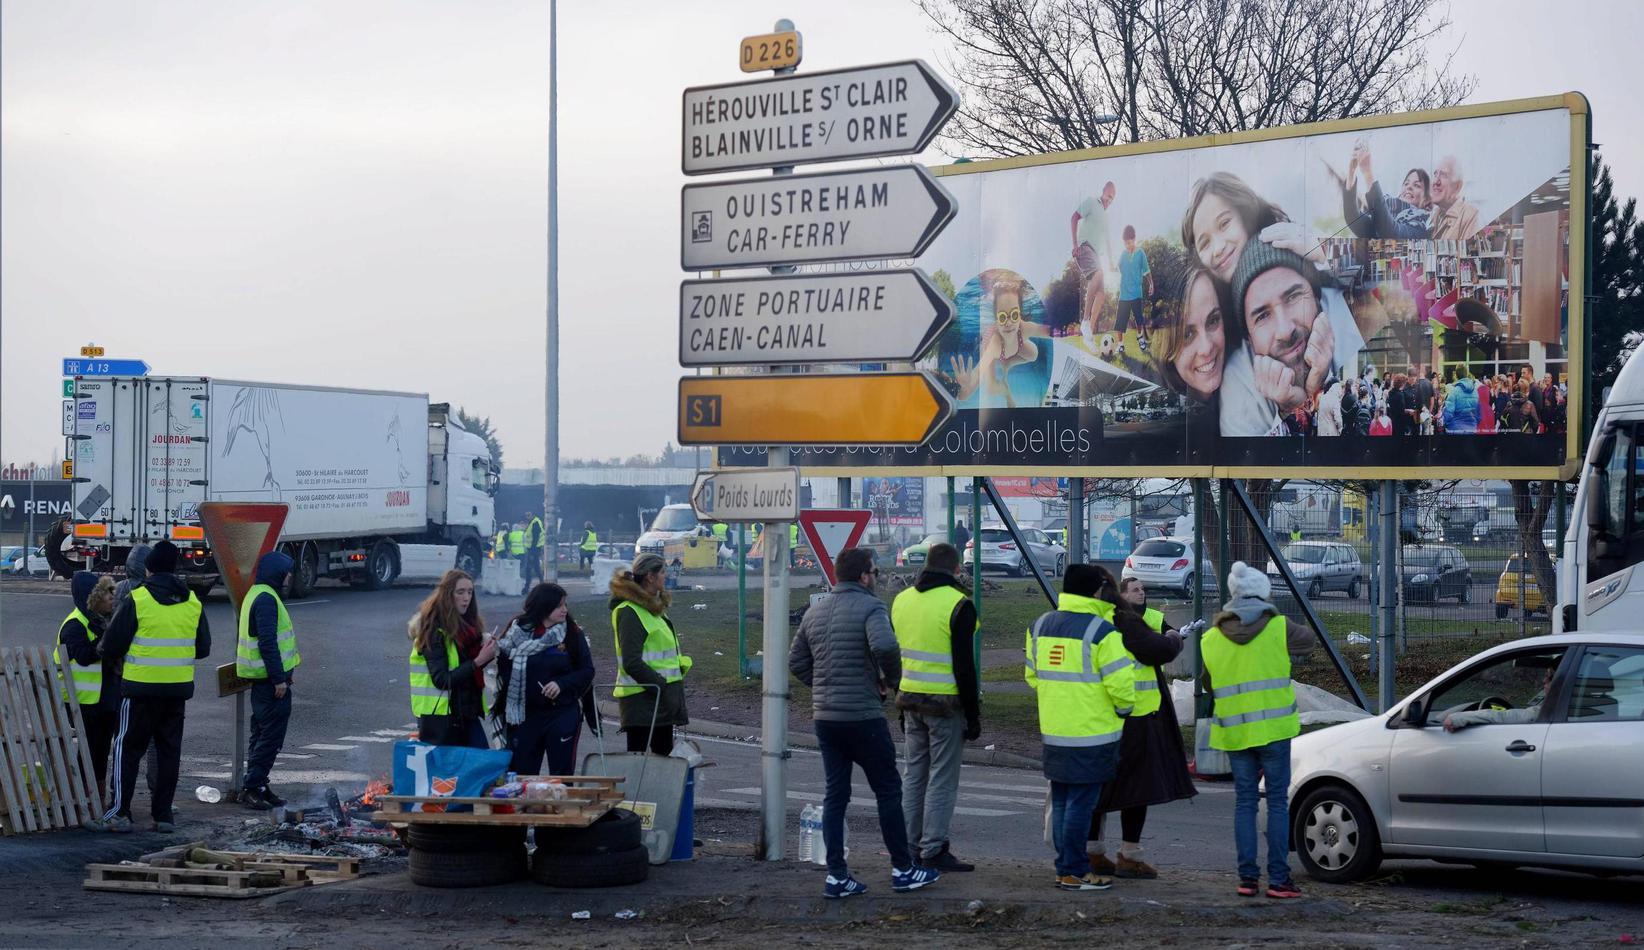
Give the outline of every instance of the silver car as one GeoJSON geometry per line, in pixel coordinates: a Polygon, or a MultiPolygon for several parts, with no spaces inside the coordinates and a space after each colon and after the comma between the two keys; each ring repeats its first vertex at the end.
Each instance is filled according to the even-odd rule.
{"type": "MultiPolygon", "coordinates": [[[[967,545],[963,557],[965,566],[973,565],[976,551],[980,549],[982,570],[1002,570],[1017,576],[1025,576],[1031,573],[1028,563],[1008,530],[1002,527],[983,527],[967,545]]],[[[1035,562],[1041,570],[1059,577],[1066,568],[1067,550],[1049,538],[1043,530],[1036,528],[1020,527],[1019,531],[1030,548],[1035,562]]]]}
{"type": "Polygon", "coordinates": [[[1426,858],[1479,865],[1532,865],[1610,872],[1644,872],[1644,681],[1644,634],[1573,634],[1517,640],[1489,649],[1444,673],[1384,714],[1304,734],[1292,741],[1291,817],[1293,845],[1308,875],[1331,883],[1359,880],[1374,872],[1384,857],[1426,858]]]}
{"type": "MultiPolygon", "coordinates": [[[[1193,540],[1187,538],[1173,537],[1159,537],[1140,542],[1125,561],[1121,571],[1121,579],[1136,578],[1149,590],[1166,590],[1186,598],[1192,596],[1195,571],[1192,565],[1193,540]]],[[[1209,559],[1207,546],[1206,556],[1199,566],[1205,590],[1215,590],[1217,575],[1209,559]]]]}
{"type": "MultiPolygon", "coordinates": [[[[1364,572],[1363,565],[1357,550],[1353,545],[1343,542],[1309,541],[1294,541],[1286,544],[1280,549],[1300,587],[1305,588],[1309,599],[1316,599],[1327,591],[1338,590],[1345,592],[1350,599],[1358,599],[1364,572]]],[[[1267,561],[1266,570],[1276,590],[1285,589],[1274,561],[1267,561]]]]}

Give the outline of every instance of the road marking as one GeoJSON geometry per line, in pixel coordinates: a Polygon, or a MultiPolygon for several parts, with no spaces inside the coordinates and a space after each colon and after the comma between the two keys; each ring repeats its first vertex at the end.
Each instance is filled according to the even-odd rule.
{"type": "Polygon", "coordinates": [[[410,726],[394,729],[383,729],[373,730],[372,734],[378,736],[390,736],[399,739],[403,739],[406,735],[407,729],[415,728],[415,723],[410,726]]]}
{"type": "Polygon", "coordinates": [[[286,602],[287,608],[314,605],[324,604],[332,602],[328,599],[310,600],[301,600],[286,602]]]}
{"type": "MultiPolygon", "coordinates": [[[[954,810],[955,814],[985,817],[1000,817],[1024,814],[1023,812],[958,806],[954,810]]],[[[817,793],[790,791],[786,793],[788,799],[811,802],[822,802],[824,795],[817,793]]],[[[723,789],[725,794],[731,794],[759,796],[763,792],[758,788],[723,789]]],[[[865,801],[860,797],[853,797],[850,805],[865,808],[877,808],[877,803],[871,800],[865,801]]]]}
{"type": "Polygon", "coordinates": [[[388,743],[396,741],[396,738],[373,735],[371,736],[342,736],[337,738],[341,741],[381,743],[388,743]]]}
{"type": "Polygon", "coordinates": [[[1042,794],[1049,789],[1048,782],[1037,785],[1023,785],[960,781],[960,788],[971,788],[998,791],[1010,791],[1029,792],[1042,794]]]}
{"type": "Polygon", "coordinates": [[[317,757],[312,753],[295,753],[281,752],[277,754],[277,759],[311,759],[317,757]]]}
{"type": "Polygon", "coordinates": [[[418,722],[414,721],[403,725],[399,728],[406,730],[416,729],[420,726],[418,722]]]}
{"type": "Polygon", "coordinates": [[[321,751],[348,751],[358,747],[355,745],[344,745],[320,743],[312,743],[300,748],[321,751]]]}
{"type": "MultiPolygon", "coordinates": [[[[365,784],[372,780],[370,776],[363,773],[344,771],[316,770],[294,770],[282,769],[276,774],[280,783],[323,785],[342,785],[365,784]]],[[[184,773],[187,777],[227,781],[232,779],[232,772],[201,771],[184,773]]]]}

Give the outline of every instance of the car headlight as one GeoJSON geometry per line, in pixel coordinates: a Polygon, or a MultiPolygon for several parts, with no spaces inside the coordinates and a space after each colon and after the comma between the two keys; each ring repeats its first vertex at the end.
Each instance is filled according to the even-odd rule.
{"type": "Polygon", "coordinates": [[[1412,577],[1412,584],[1421,584],[1426,583],[1429,579],[1429,575],[1422,573],[1418,573],[1412,577]]]}

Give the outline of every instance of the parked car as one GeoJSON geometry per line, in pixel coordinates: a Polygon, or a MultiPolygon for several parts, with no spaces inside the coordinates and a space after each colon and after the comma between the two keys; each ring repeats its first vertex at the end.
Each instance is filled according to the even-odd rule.
{"type": "Polygon", "coordinates": [[[667,543],[690,537],[712,534],[707,524],[699,520],[692,506],[688,504],[671,504],[660,509],[646,531],[637,539],[635,547],[638,553],[653,553],[662,554],[667,543]]]}
{"type": "MultiPolygon", "coordinates": [[[[1299,585],[1304,587],[1309,599],[1316,599],[1327,591],[1336,590],[1344,591],[1350,599],[1358,599],[1364,572],[1363,566],[1356,547],[1345,542],[1297,541],[1286,544],[1281,551],[1299,585]]],[[[1265,568],[1276,590],[1284,585],[1276,564],[1270,560],[1265,568]]]]}
{"type": "Polygon", "coordinates": [[[1307,874],[1330,883],[1359,880],[1373,873],[1384,857],[1427,858],[1480,865],[1534,865],[1603,872],[1644,873],[1644,755],[1617,755],[1617,750],[1644,748],[1644,634],[1575,633],[1513,641],[1486,650],[1436,678],[1384,714],[1311,732],[1292,740],[1291,816],[1294,847],[1307,874]],[[1479,709],[1518,713],[1508,721],[1471,725],[1450,733],[1442,727],[1447,715],[1479,709]]]}
{"type": "Polygon", "coordinates": [[[28,557],[25,568],[24,546],[9,545],[0,550],[0,568],[7,574],[35,576],[47,576],[51,570],[45,555],[44,547],[37,546],[28,557]]]}
{"type": "MultiPolygon", "coordinates": [[[[984,527],[967,545],[964,554],[964,562],[967,567],[974,563],[976,551],[980,549],[982,570],[1002,570],[1017,576],[1025,576],[1032,572],[1008,529],[1001,527],[984,527]]],[[[1020,527],[1020,531],[1040,569],[1058,577],[1065,571],[1067,553],[1065,548],[1051,541],[1040,528],[1020,527]]]]}
{"type": "Polygon", "coordinates": [[[1442,598],[1453,597],[1463,604],[1470,602],[1472,581],[1470,566],[1460,551],[1454,546],[1438,544],[1408,544],[1402,550],[1403,571],[1402,582],[1406,602],[1435,603],[1442,598]]]}
{"type": "Polygon", "coordinates": [[[946,532],[930,533],[919,541],[902,549],[897,558],[897,564],[912,567],[922,567],[926,560],[930,546],[940,543],[946,543],[948,539],[946,532]]]}
{"type": "MultiPolygon", "coordinates": [[[[1121,580],[1134,577],[1150,590],[1167,590],[1185,597],[1192,597],[1195,570],[1191,567],[1193,544],[1191,539],[1165,536],[1141,541],[1125,561],[1121,573],[1121,580]]],[[[1205,590],[1216,588],[1216,573],[1209,558],[1208,550],[1199,567],[1205,590]]]]}
{"type": "Polygon", "coordinates": [[[1526,616],[1547,610],[1547,605],[1541,594],[1534,571],[1524,572],[1521,557],[1513,556],[1508,559],[1500,576],[1494,598],[1495,606],[1495,616],[1499,619],[1505,619],[1510,612],[1521,607],[1526,616]]]}

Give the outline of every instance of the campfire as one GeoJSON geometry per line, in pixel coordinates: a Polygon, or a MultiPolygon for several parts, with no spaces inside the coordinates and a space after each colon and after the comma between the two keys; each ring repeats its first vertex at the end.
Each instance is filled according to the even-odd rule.
{"type": "Polygon", "coordinates": [[[392,786],[385,776],[370,781],[364,791],[348,801],[347,805],[352,810],[356,808],[371,809],[375,807],[380,797],[385,795],[392,794],[392,786]]]}
{"type": "Polygon", "coordinates": [[[404,853],[404,846],[397,834],[385,824],[372,821],[369,817],[381,797],[392,793],[391,785],[385,776],[369,782],[363,790],[345,800],[336,788],[327,789],[323,801],[313,804],[291,803],[271,810],[269,824],[248,831],[245,840],[263,850],[279,849],[296,852],[338,854],[360,857],[376,857],[404,853]]]}

